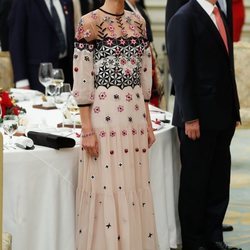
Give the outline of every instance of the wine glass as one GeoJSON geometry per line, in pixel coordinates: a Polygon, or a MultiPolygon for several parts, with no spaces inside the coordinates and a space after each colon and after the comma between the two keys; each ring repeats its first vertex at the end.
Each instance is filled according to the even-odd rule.
{"type": "Polygon", "coordinates": [[[2,108],[0,103],[0,121],[2,118],[2,108]]]}
{"type": "Polygon", "coordinates": [[[76,128],[76,115],[79,114],[79,108],[75,99],[72,95],[70,95],[68,100],[67,103],[67,108],[70,113],[73,117],[73,132],[75,132],[76,128]]]}
{"type": "Polygon", "coordinates": [[[13,141],[12,140],[13,136],[17,130],[18,128],[18,117],[15,115],[5,115],[3,118],[3,127],[4,131],[9,137],[9,143],[7,143],[11,146],[13,145],[13,141]]]}
{"type": "Polygon", "coordinates": [[[61,68],[54,68],[53,71],[53,76],[52,83],[55,84],[56,88],[57,94],[59,94],[60,87],[64,86],[63,85],[63,83],[65,79],[63,71],[61,68]]]}
{"type": "Polygon", "coordinates": [[[40,83],[45,87],[45,95],[47,98],[48,93],[47,92],[47,88],[50,83],[51,83],[53,76],[53,67],[52,63],[51,63],[43,62],[45,63],[40,63],[39,69],[39,73],[38,75],[40,83]]]}
{"type": "Polygon", "coordinates": [[[59,89],[59,93],[55,98],[55,106],[59,109],[60,109],[63,116],[62,127],[64,127],[64,121],[65,117],[64,112],[65,111],[67,102],[69,97],[71,93],[71,87],[69,83],[64,83],[62,87],[59,89]]]}

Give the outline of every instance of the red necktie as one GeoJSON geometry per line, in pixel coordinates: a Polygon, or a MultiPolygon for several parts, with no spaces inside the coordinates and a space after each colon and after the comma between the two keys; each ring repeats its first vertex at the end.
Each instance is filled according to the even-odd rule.
{"type": "Polygon", "coordinates": [[[215,16],[217,26],[220,34],[222,38],[224,43],[227,50],[228,52],[228,45],[227,36],[224,24],[219,10],[217,6],[215,6],[213,12],[215,16]]]}

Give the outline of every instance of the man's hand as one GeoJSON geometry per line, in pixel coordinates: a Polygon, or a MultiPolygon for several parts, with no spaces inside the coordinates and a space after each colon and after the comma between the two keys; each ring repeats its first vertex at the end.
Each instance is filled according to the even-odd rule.
{"type": "Polygon", "coordinates": [[[185,122],[185,133],[190,139],[195,140],[200,138],[200,128],[199,121],[198,119],[196,120],[185,122]]]}

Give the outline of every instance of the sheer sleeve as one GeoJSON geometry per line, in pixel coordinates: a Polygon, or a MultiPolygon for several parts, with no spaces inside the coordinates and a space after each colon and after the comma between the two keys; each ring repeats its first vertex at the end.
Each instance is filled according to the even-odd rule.
{"type": "MultiPolygon", "coordinates": [[[[151,51],[150,44],[146,38],[146,32],[145,32],[144,51],[142,57],[141,79],[141,83],[143,95],[144,95],[144,100],[147,102],[149,102],[151,96],[152,82],[152,55],[151,51]]],[[[146,31],[146,28],[145,29],[146,31]]]]}
{"type": "Polygon", "coordinates": [[[73,94],[77,102],[79,107],[88,106],[92,104],[94,100],[94,63],[93,56],[95,48],[94,44],[95,36],[93,25],[93,21],[87,18],[89,17],[83,16],[80,21],[76,30],[74,47],[73,64],[73,71],[74,81],[73,90],[73,94]]]}

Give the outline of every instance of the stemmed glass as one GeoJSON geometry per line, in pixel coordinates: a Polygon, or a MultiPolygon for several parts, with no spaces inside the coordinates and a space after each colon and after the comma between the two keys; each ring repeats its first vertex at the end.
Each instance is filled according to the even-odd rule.
{"type": "Polygon", "coordinates": [[[0,103],[0,121],[2,117],[2,108],[0,103]]]}
{"type": "Polygon", "coordinates": [[[18,117],[15,115],[5,115],[3,118],[3,127],[4,131],[9,137],[9,143],[7,143],[11,146],[13,145],[13,141],[12,140],[13,136],[17,130],[18,128],[18,117]]]}
{"type": "Polygon", "coordinates": [[[47,89],[48,85],[50,85],[53,77],[53,67],[52,63],[43,62],[45,63],[40,63],[39,70],[39,75],[38,75],[40,83],[45,87],[45,96],[47,97],[48,94],[47,89]]]}
{"type": "Polygon", "coordinates": [[[76,128],[76,115],[79,114],[79,108],[75,99],[72,95],[70,95],[68,100],[67,103],[67,108],[70,113],[73,117],[73,132],[75,132],[76,128]]]}
{"type": "Polygon", "coordinates": [[[63,83],[65,79],[63,71],[61,68],[54,68],[53,71],[53,78],[52,83],[56,85],[59,92],[60,87],[64,86],[63,85],[63,83]]]}
{"type": "Polygon", "coordinates": [[[64,127],[64,117],[65,119],[64,112],[65,108],[66,110],[66,105],[69,97],[71,93],[71,87],[69,83],[64,83],[62,87],[59,90],[60,93],[55,97],[55,106],[59,109],[61,110],[63,116],[62,127],[64,127]]]}
{"type": "Polygon", "coordinates": [[[50,84],[47,87],[48,94],[54,97],[54,96],[58,95],[61,87],[62,87],[64,80],[64,74],[62,69],[61,68],[57,68],[52,70],[52,80],[50,84]]]}

